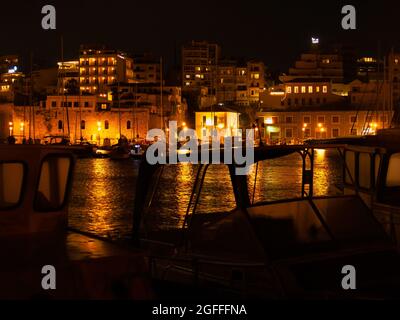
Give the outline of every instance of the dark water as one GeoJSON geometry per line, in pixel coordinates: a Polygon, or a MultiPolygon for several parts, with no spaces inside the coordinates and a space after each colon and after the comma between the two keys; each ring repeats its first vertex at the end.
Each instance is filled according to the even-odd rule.
{"type": "MultiPolygon", "coordinates": [[[[121,161],[116,162],[108,159],[82,159],[78,161],[75,174],[70,212],[70,225],[76,228],[114,239],[128,238],[132,225],[133,204],[139,163],[133,160],[121,161]]],[[[182,224],[190,196],[192,186],[197,167],[189,164],[169,165],[164,170],[159,187],[156,192],[154,207],[159,213],[159,219],[157,223],[166,227],[175,227],[182,224]]],[[[254,202],[301,197],[301,181],[302,161],[298,153],[286,157],[265,161],[259,164],[254,197],[254,202]]],[[[235,207],[233,192],[229,177],[227,168],[223,166],[211,165],[206,176],[198,208],[200,212],[226,211],[235,207]]],[[[331,195],[337,193],[335,186],[340,185],[342,177],[340,160],[335,150],[317,150],[315,158],[314,185],[314,195],[331,195]]],[[[254,177],[256,169],[255,164],[251,169],[249,177],[249,193],[253,196],[254,184],[254,177]]]]}

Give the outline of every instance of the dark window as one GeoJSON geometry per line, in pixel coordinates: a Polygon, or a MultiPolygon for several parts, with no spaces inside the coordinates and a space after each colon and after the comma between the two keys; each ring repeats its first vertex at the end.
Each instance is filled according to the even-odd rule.
{"type": "Polygon", "coordinates": [[[84,103],[84,107],[89,107],[89,102],[85,101],[84,103]]]}
{"type": "Polygon", "coordinates": [[[127,129],[131,129],[131,121],[128,120],[127,123],[127,129]]]}
{"type": "Polygon", "coordinates": [[[291,106],[291,100],[289,97],[287,100],[287,105],[290,106],[291,106]]]}
{"type": "Polygon", "coordinates": [[[339,136],[339,129],[337,128],[333,128],[332,131],[332,137],[336,138],[337,137],[339,136]]]}
{"type": "Polygon", "coordinates": [[[78,102],[74,102],[74,107],[79,107],[79,103],[78,102]]]}
{"type": "Polygon", "coordinates": [[[52,107],[57,107],[57,102],[56,101],[52,101],[51,104],[52,107]]]}
{"type": "Polygon", "coordinates": [[[85,129],[85,120],[82,120],[81,123],[81,129],[85,129]]]}
{"type": "Polygon", "coordinates": [[[68,107],[72,107],[72,102],[68,102],[68,106],[67,104],[68,107]]]}
{"type": "Polygon", "coordinates": [[[311,97],[309,100],[309,105],[313,105],[313,99],[311,97]]]}
{"type": "Polygon", "coordinates": [[[105,120],[105,129],[109,129],[109,121],[107,120],[105,120]]]}
{"type": "Polygon", "coordinates": [[[293,123],[293,118],[291,117],[286,117],[286,123],[290,124],[293,123]]]}
{"type": "Polygon", "coordinates": [[[303,120],[304,120],[304,123],[309,124],[311,123],[311,118],[309,116],[305,116],[303,120]]]}
{"type": "Polygon", "coordinates": [[[339,116],[333,116],[332,119],[332,123],[339,123],[339,116]]]}
{"type": "Polygon", "coordinates": [[[60,119],[58,122],[58,129],[61,130],[63,129],[63,123],[60,119]]]}

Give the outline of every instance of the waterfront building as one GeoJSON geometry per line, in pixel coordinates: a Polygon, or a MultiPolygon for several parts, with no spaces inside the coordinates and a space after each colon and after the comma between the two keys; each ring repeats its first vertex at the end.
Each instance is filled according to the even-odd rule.
{"type": "Polygon", "coordinates": [[[347,101],[346,96],[339,91],[334,91],[334,87],[329,78],[296,78],[277,86],[272,87],[260,93],[260,105],[262,109],[283,109],[294,107],[303,107],[308,106],[313,107],[318,107],[326,105],[340,105],[347,101]]]}
{"type": "Polygon", "coordinates": [[[196,112],[195,117],[195,128],[198,139],[205,140],[209,141],[209,136],[211,136],[212,130],[216,130],[220,136],[232,136],[237,134],[237,129],[239,129],[239,119],[240,113],[234,110],[224,107],[218,106],[215,106],[196,112]]]}
{"type": "Polygon", "coordinates": [[[55,95],[57,96],[48,96],[44,105],[32,107],[24,106],[14,106],[11,118],[13,133],[19,142],[24,138],[35,137],[43,142],[46,136],[65,136],[72,142],[78,141],[82,138],[92,143],[100,145],[117,143],[120,135],[125,136],[129,141],[137,138],[144,139],[149,128],[150,109],[146,107],[126,106],[120,108],[112,106],[111,102],[106,99],[93,95],[69,96],[55,95]],[[34,110],[34,116],[31,115],[34,110]]]}
{"type": "Polygon", "coordinates": [[[378,129],[386,128],[388,119],[392,117],[392,112],[386,113],[357,108],[352,108],[347,106],[333,108],[327,107],[313,107],[291,108],[276,110],[258,112],[257,116],[265,126],[261,131],[264,139],[267,143],[300,143],[307,139],[321,139],[370,134],[376,133],[378,129]]]}

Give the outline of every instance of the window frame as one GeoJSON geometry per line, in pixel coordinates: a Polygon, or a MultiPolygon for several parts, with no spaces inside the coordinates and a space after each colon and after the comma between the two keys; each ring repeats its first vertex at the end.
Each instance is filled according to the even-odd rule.
{"type": "Polygon", "coordinates": [[[75,165],[74,156],[68,153],[49,153],[41,159],[40,168],[38,172],[38,177],[37,175],[35,186],[33,199],[33,203],[32,207],[35,212],[42,213],[47,213],[59,211],[63,210],[68,202],[70,198],[72,186],[73,174],[75,165]],[[42,169],[44,164],[46,160],[54,158],[65,158],[70,158],[70,165],[67,179],[66,188],[63,201],[58,207],[52,208],[42,209],[38,208],[36,204],[37,203],[38,191],[42,169]]]}

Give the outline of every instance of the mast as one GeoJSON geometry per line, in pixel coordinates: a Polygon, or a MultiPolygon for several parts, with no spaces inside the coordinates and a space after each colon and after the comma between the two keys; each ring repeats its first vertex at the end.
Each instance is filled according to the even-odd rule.
{"type": "Polygon", "coordinates": [[[118,103],[118,116],[119,122],[118,120],[119,124],[119,139],[121,139],[121,118],[120,101],[120,83],[118,79],[117,87],[118,103]]]}
{"type": "MultiPolygon", "coordinates": [[[[67,96],[65,92],[65,82],[64,84],[65,78],[65,74],[64,57],[64,53],[63,36],[61,36],[61,51],[62,69],[62,74],[63,92],[63,96],[65,100],[65,105],[64,105],[66,117],[67,127],[68,139],[70,139],[70,132],[69,115],[67,101],[67,96]]],[[[63,136],[65,135],[64,128],[64,124],[63,127],[63,136]]]]}
{"type": "Polygon", "coordinates": [[[30,103],[32,107],[32,123],[33,139],[35,142],[36,137],[35,130],[36,132],[35,123],[35,108],[33,98],[33,52],[31,52],[31,95],[30,97],[31,103],[30,103]]]}
{"type": "Polygon", "coordinates": [[[29,134],[29,142],[31,141],[32,137],[31,131],[33,115],[32,104],[33,106],[33,69],[32,65],[33,61],[33,55],[31,51],[30,56],[30,77],[29,104],[29,126],[28,130],[29,134]]]}
{"type": "Polygon", "coordinates": [[[161,122],[161,127],[159,128],[163,129],[164,127],[164,123],[163,106],[163,66],[162,55],[160,58],[160,104],[161,122]]]}

